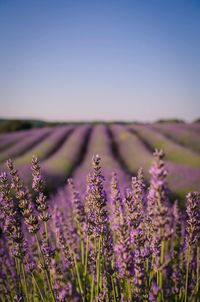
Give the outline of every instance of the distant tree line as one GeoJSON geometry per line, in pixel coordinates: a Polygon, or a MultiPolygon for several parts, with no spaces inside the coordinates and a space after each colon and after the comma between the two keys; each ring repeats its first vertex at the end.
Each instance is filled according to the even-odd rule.
{"type": "MultiPolygon", "coordinates": [[[[35,128],[39,128],[43,127],[54,126],[69,124],[79,125],[80,124],[89,123],[85,121],[81,121],[55,122],[50,122],[39,120],[33,120],[25,119],[27,120],[19,119],[0,119],[0,133],[10,132],[23,130],[27,130],[35,128]]],[[[109,124],[116,123],[121,124],[125,124],[134,123],[139,124],[142,122],[132,121],[111,121],[107,122],[103,121],[91,121],[90,124],[95,124],[93,125],[100,123],[109,124]]],[[[185,123],[185,121],[180,119],[174,119],[160,119],[155,122],[159,123],[185,123]]],[[[200,118],[193,121],[196,123],[200,123],[200,118]]]]}
{"type": "Polygon", "coordinates": [[[59,124],[61,123],[58,123],[48,122],[37,120],[18,120],[20,119],[5,120],[1,119],[0,122],[0,133],[18,131],[23,130],[27,130],[35,128],[39,128],[49,126],[55,126],[59,124]]]}

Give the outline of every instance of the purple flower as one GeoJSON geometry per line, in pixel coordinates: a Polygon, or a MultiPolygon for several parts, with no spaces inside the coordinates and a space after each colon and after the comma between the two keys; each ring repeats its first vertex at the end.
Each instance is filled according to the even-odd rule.
{"type": "Polygon", "coordinates": [[[164,154],[162,150],[160,151],[156,150],[154,154],[154,160],[150,172],[151,175],[150,186],[147,198],[147,206],[149,233],[149,238],[151,246],[153,256],[154,260],[154,266],[156,267],[160,265],[160,256],[161,242],[165,240],[169,239],[173,232],[172,223],[173,217],[170,212],[168,205],[168,192],[166,180],[167,172],[165,168],[164,162],[163,160],[164,154]]]}
{"type": "Polygon", "coordinates": [[[42,221],[46,221],[45,222],[49,220],[50,216],[48,212],[47,197],[44,195],[43,190],[43,180],[41,175],[40,166],[37,157],[33,156],[32,161],[32,169],[33,181],[32,186],[33,190],[39,195],[36,198],[36,206],[39,213],[39,217],[42,221]]]}
{"type": "Polygon", "coordinates": [[[2,220],[1,226],[4,232],[12,242],[11,249],[12,254],[16,257],[21,259],[24,257],[25,253],[24,237],[22,231],[21,225],[17,209],[11,196],[10,191],[11,190],[6,173],[2,173],[0,176],[0,193],[1,191],[0,200],[1,198],[0,212],[2,220]]]}
{"type": "Polygon", "coordinates": [[[31,197],[27,188],[23,187],[19,176],[17,171],[14,166],[12,160],[8,160],[7,163],[12,179],[12,188],[15,189],[15,193],[16,197],[18,200],[18,205],[24,218],[25,223],[27,226],[29,232],[32,233],[37,233],[39,229],[39,225],[37,217],[35,216],[32,204],[31,197]]]}
{"type": "MultiPolygon", "coordinates": [[[[87,232],[90,246],[89,253],[90,270],[93,272],[96,264],[96,259],[97,251],[95,248],[96,242],[99,241],[101,255],[104,255],[104,264],[106,268],[107,274],[111,275],[112,271],[113,245],[113,240],[111,231],[110,226],[108,213],[107,208],[107,197],[103,185],[104,178],[101,172],[100,157],[97,155],[93,157],[93,172],[89,174],[87,181],[87,190],[85,202],[86,204],[86,214],[87,232]]],[[[108,287],[111,288],[111,280],[109,276],[108,287]]]]}
{"type": "Polygon", "coordinates": [[[72,209],[75,222],[76,222],[76,226],[81,236],[84,235],[82,234],[85,227],[85,212],[84,207],[81,200],[78,192],[75,187],[74,183],[72,179],[68,179],[68,186],[70,190],[71,196],[72,209]]]}
{"type": "Polygon", "coordinates": [[[101,174],[100,157],[97,155],[93,157],[93,173],[90,173],[88,177],[88,182],[86,200],[85,199],[86,204],[87,226],[89,236],[95,237],[99,237],[101,234],[104,238],[104,242],[105,246],[109,243],[108,251],[106,252],[112,253],[112,242],[107,209],[107,198],[103,186],[104,176],[101,174]]]}
{"type": "Polygon", "coordinates": [[[132,191],[128,189],[125,192],[125,197],[124,202],[126,206],[127,209],[128,223],[131,229],[136,229],[144,219],[144,198],[145,200],[144,189],[145,187],[143,179],[143,173],[142,169],[139,169],[138,172],[137,176],[132,178],[132,191]]]}
{"type": "Polygon", "coordinates": [[[163,159],[164,158],[164,154],[162,150],[156,150],[154,153],[154,159],[151,167],[149,173],[150,171],[151,177],[150,182],[150,186],[147,198],[147,206],[148,204],[149,213],[154,210],[154,205],[159,203],[162,204],[166,204],[168,201],[168,192],[166,180],[167,172],[163,159]]]}
{"type": "Polygon", "coordinates": [[[200,193],[196,192],[192,192],[192,193],[187,194],[187,206],[186,210],[187,214],[186,231],[186,244],[192,246],[192,245],[196,245],[198,240],[199,240],[200,226],[200,193]]]}
{"type": "Polygon", "coordinates": [[[112,209],[111,218],[111,224],[114,230],[118,225],[120,223],[123,218],[124,213],[124,209],[122,199],[120,190],[119,185],[118,178],[116,173],[114,173],[112,174],[111,187],[111,211],[112,209]]]}
{"type": "Polygon", "coordinates": [[[154,301],[156,302],[158,297],[159,291],[160,290],[156,282],[154,280],[151,285],[150,291],[149,294],[149,301],[154,302],[154,301]]]}

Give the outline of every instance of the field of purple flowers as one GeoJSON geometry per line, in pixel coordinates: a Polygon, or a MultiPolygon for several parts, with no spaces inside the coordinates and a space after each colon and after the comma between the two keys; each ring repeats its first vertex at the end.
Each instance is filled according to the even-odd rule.
{"type": "Polygon", "coordinates": [[[0,157],[1,161],[0,188],[0,301],[51,302],[83,301],[87,302],[108,301],[120,302],[145,301],[196,301],[200,301],[200,192],[200,139],[200,133],[197,125],[158,125],[120,125],[88,124],[39,129],[0,135],[0,157]],[[167,153],[164,162],[164,154],[162,148],[167,153]]]}

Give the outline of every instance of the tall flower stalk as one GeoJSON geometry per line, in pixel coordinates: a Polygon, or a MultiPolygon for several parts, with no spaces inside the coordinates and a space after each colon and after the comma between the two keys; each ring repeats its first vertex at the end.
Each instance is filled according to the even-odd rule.
{"type": "Polygon", "coordinates": [[[150,236],[152,256],[152,264],[153,274],[156,273],[157,277],[157,284],[159,289],[158,298],[159,301],[164,301],[163,282],[163,273],[166,251],[166,247],[167,241],[173,233],[171,218],[168,206],[168,192],[166,179],[167,173],[163,159],[164,158],[164,154],[162,150],[156,150],[154,154],[154,159],[150,171],[151,177],[149,190],[147,198],[147,207],[149,219],[150,232],[150,236]]]}
{"type": "MultiPolygon", "coordinates": [[[[50,292],[51,292],[52,300],[55,301],[55,296],[53,290],[51,281],[50,272],[47,265],[46,264],[45,257],[45,253],[40,241],[38,233],[40,227],[39,226],[39,222],[34,210],[34,209],[29,191],[22,185],[21,180],[17,171],[14,166],[13,162],[10,160],[8,160],[7,163],[12,180],[12,187],[15,191],[15,195],[18,201],[18,205],[20,209],[22,215],[24,219],[24,221],[27,226],[28,232],[35,235],[35,237],[40,257],[41,257],[42,267],[45,272],[50,292]]],[[[24,266],[23,268],[22,267],[23,271],[24,279],[25,277],[24,266]]],[[[40,189],[38,184],[38,190],[40,189]]],[[[37,180],[34,181],[37,183],[37,180]]],[[[47,236],[46,239],[48,238],[47,236]]]]}
{"type": "Polygon", "coordinates": [[[90,173],[87,180],[87,190],[85,203],[86,205],[86,212],[87,232],[90,243],[91,253],[90,262],[91,260],[91,268],[93,273],[93,277],[96,282],[95,297],[97,297],[100,293],[102,288],[102,284],[101,275],[104,270],[106,273],[106,279],[109,288],[111,285],[110,274],[112,270],[112,266],[113,244],[112,236],[110,228],[109,219],[107,208],[107,197],[103,185],[104,178],[101,171],[100,161],[100,157],[97,155],[93,157],[92,165],[93,163],[93,172],[90,173]],[[94,257],[97,259],[94,261],[94,257]]]}
{"type": "MultiPolygon", "coordinates": [[[[198,252],[199,252],[200,226],[200,194],[197,192],[192,192],[187,195],[187,206],[186,211],[187,215],[186,234],[186,243],[185,241],[186,249],[186,268],[185,289],[185,297],[184,301],[186,302],[188,298],[188,281],[190,273],[190,269],[191,261],[193,253],[197,253],[197,258],[199,257],[198,252]]],[[[196,274],[197,274],[196,278],[197,282],[196,289],[198,295],[199,288],[198,283],[199,285],[199,264],[197,260],[197,269],[196,274]]]]}

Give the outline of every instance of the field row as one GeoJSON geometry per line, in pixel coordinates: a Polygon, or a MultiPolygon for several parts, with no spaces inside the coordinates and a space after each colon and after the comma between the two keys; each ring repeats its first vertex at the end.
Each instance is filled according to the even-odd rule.
{"type": "MultiPolygon", "coordinates": [[[[45,128],[0,135],[0,169],[5,171],[5,161],[9,158],[13,158],[22,176],[25,176],[29,183],[31,179],[30,162],[33,154],[37,156],[41,162],[42,170],[48,181],[47,186],[48,191],[54,191],[66,182],[66,178],[72,176],[80,192],[85,192],[85,184],[84,180],[91,167],[91,159],[94,154],[99,154],[102,159],[103,172],[107,179],[110,180],[112,172],[117,172],[119,177],[121,186],[126,187],[126,184],[131,175],[135,175],[139,168],[143,167],[144,171],[145,181],[148,182],[149,178],[149,168],[152,161],[152,155],[154,148],[163,149],[166,155],[166,163],[169,174],[169,186],[173,193],[180,197],[190,190],[198,190],[200,185],[200,127],[195,124],[191,125],[181,124],[161,124],[143,125],[139,124],[121,125],[116,124],[108,125],[101,124],[93,126],[85,124],[80,126],[62,126],[51,128],[45,128]]],[[[105,185],[109,188],[109,183],[105,185]]]]}

